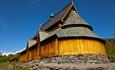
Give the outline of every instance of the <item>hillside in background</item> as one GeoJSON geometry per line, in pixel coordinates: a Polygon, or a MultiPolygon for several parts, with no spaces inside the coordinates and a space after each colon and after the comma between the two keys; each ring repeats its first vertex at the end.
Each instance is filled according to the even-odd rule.
{"type": "Polygon", "coordinates": [[[106,43],[105,46],[107,51],[108,57],[110,60],[110,61],[114,61],[115,63],[115,38],[109,38],[111,39],[106,39],[106,43]]]}

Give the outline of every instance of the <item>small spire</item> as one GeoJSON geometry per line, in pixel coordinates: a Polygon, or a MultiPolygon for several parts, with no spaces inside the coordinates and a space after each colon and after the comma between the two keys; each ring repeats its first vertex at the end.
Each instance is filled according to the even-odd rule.
{"type": "Polygon", "coordinates": [[[74,0],[71,0],[71,3],[74,3],[74,0]]]}
{"type": "Polygon", "coordinates": [[[70,0],[70,3],[73,4],[74,4],[74,0],[70,0]]]}
{"type": "Polygon", "coordinates": [[[51,12],[50,19],[52,19],[54,15],[53,16],[53,12],[52,14],[51,12]]]}
{"type": "Polygon", "coordinates": [[[54,16],[52,12],[51,15],[52,16],[54,16]]]}

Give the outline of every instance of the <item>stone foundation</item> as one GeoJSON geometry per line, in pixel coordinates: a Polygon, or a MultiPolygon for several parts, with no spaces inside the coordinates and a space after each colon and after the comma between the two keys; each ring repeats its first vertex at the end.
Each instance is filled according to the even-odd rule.
{"type": "Polygon", "coordinates": [[[24,63],[18,64],[18,66],[22,67],[26,67],[31,69],[32,70],[114,70],[113,66],[111,65],[107,57],[106,56],[92,55],[80,55],[78,56],[73,55],[69,56],[57,56],[50,58],[45,58],[40,60],[38,59],[34,60],[24,63]]]}
{"type": "Polygon", "coordinates": [[[109,61],[107,57],[106,56],[98,55],[82,55],[76,56],[72,55],[70,56],[58,56],[50,58],[45,58],[40,61],[40,62],[47,63],[58,63],[56,64],[65,63],[109,63],[109,61]]]}

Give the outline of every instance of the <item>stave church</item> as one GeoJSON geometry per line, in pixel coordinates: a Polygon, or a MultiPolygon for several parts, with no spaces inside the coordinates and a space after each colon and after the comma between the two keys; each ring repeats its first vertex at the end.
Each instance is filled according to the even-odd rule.
{"type": "Polygon", "coordinates": [[[20,52],[20,56],[19,61],[21,63],[29,61],[36,59],[41,59],[39,60],[45,59],[47,59],[46,60],[51,58],[51,60],[58,59],[57,62],[63,62],[65,60],[70,60],[73,56],[74,58],[74,62],[80,61],[80,59],[83,60],[82,57],[83,58],[85,59],[84,62],[88,62],[89,58],[90,60],[94,60],[98,62],[101,61],[98,59],[102,59],[101,62],[108,62],[107,57],[106,51],[105,48],[105,41],[96,34],[93,30],[92,26],[91,26],[78,14],[78,10],[77,10],[73,0],[68,4],[61,10],[56,14],[55,15],[51,15],[48,19],[44,24],[40,26],[39,30],[33,38],[31,38],[27,41],[27,45],[25,49],[24,50],[20,52]],[[80,58],[81,56],[82,58],[80,58]],[[59,59],[60,57],[60,61],[59,59]]]}

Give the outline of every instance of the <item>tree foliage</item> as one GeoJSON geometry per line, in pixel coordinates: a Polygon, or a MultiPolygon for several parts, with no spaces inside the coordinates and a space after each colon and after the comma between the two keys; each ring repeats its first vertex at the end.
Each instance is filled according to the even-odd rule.
{"type": "Polygon", "coordinates": [[[8,56],[4,55],[1,55],[0,58],[0,62],[4,62],[8,61],[16,55],[10,54],[8,56]]]}
{"type": "Polygon", "coordinates": [[[115,63],[115,38],[110,38],[112,39],[106,39],[106,44],[105,45],[107,52],[108,58],[111,60],[109,61],[114,61],[115,63]]]}

